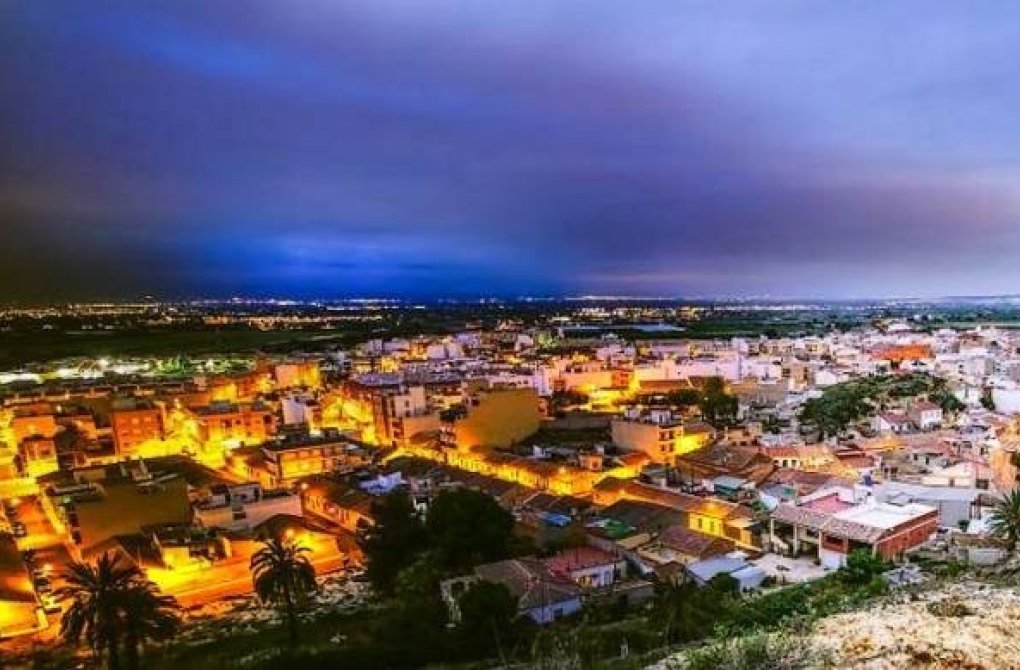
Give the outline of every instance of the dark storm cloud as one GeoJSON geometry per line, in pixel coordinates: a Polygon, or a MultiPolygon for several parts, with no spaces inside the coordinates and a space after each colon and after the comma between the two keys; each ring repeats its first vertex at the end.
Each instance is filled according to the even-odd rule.
{"type": "MultiPolygon", "coordinates": [[[[674,45],[657,34],[663,7],[618,16],[604,8],[549,17],[496,3],[484,14],[446,3],[251,3],[243,14],[233,3],[90,3],[35,2],[8,6],[0,32],[0,204],[4,229],[15,231],[0,250],[0,277],[14,296],[128,292],[325,294],[609,291],[664,294],[773,292],[798,295],[908,292],[943,293],[984,291],[992,279],[1016,280],[1019,274],[981,275],[1019,249],[1010,165],[986,170],[875,147],[893,143],[861,131],[859,143],[824,137],[770,97],[726,84],[735,71],[671,55],[674,45]],[[613,41],[645,29],[659,62],[613,41]],[[27,279],[38,265],[49,268],[46,282],[27,279]],[[947,274],[931,277],[932,266],[950,264],[947,274]],[[957,277],[975,267],[966,287],[957,277]]],[[[828,104],[855,114],[853,89],[828,104]]],[[[740,37],[733,25],[720,42],[740,37]]]]}

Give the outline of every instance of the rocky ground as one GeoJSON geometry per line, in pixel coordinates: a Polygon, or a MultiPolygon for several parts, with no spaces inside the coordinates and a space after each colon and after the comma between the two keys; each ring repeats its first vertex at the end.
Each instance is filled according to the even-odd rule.
{"type": "MultiPolygon", "coordinates": [[[[263,627],[280,625],[280,613],[278,609],[260,605],[254,595],[217,601],[191,610],[186,613],[181,633],[174,640],[179,643],[201,644],[232,633],[254,632],[263,627]]],[[[320,591],[314,595],[310,607],[300,615],[304,618],[315,618],[326,612],[351,612],[363,607],[369,594],[367,582],[361,580],[359,575],[351,573],[336,573],[319,579],[320,591]]]]}
{"type": "Polygon", "coordinates": [[[834,666],[875,670],[910,668],[1020,669],[1020,591],[1011,587],[1000,587],[974,582],[963,582],[913,595],[904,593],[893,595],[887,603],[862,611],[833,616],[820,621],[809,640],[816,648],[829,652],[834,666]]]}
{"type": "Polygon", "coordinates": [[[1020,588],[973,581],[964,581],[948,585],[928,587],[915,592],[901,591],[864,610],[822,618],[805,637],[786,632],[753,635],[710,645],[665,659],[652,666],[652,670],[697,670],[708,667],[724,670],[728,668],[851,668],[859,670],[900,670],[908,668],[968,670],[1020,670],[1020,588]]]}

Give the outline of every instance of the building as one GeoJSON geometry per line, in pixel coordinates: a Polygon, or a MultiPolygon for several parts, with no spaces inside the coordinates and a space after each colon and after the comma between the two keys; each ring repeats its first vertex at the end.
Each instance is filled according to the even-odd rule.
{"type": "Polygon", "coordinates": [[[187,480],[178,474],[151,472],[142,460],[114,465],[77,470],[69,475],[56,474],[42,480],[46,496],[45,507],[55,527],[65,529],[72,544],[84,552],[117,536],[140,534],[145,527],[191,523],[193,516],[187,480]]]}
{"type": "Polygon", "coordinates": [[[624,558],[589,546],[579,546],[562,551],[544,560],[546,565],[554,574],[568,578],[586,590],[609,588],[626,577],[627,563],[624,558]]]}
{"type": "Polygon", "coordinates": [[[197,416],[198,436],[203,444],[231,448],[260,444],[276,433],[276,421],[272,411],[267,407],[259,403],[231,403],[217,402],[194,410],[197,416]]]}
{"type": "Polygon", "coordinates": [[[769,456],[777,468],[785,468],[797,470],[817,472],[832,472],[839,468],[839,460],[834,449],[824,444],[816,444],[812,445],[780,445],[763,449],[763,453],[769,456]]]}
{"type": "Polygon", "coordinates": [[[738,589],[743,592],[759,588],[765,580],[767,576],[766,572],[760,568],[747,562],[743,554],[739,552],[731,554],[693,562],[685,566],[685,572],[700,586],[705,586],[714,578],[720,575],[727,575],[735,580],[738,589]]]}
{"type": "Polygon", "coordinates": [[[372,514],[372,504],[375,497],[351,482],[322,477],[317,477],[308,481],[301,494],[304,511],[308,514],[333,523],[352,533],[361,532],[375,523],[372,514]]]}
{"type": "Polygon", "coordinates": [[[842,488],[821,490],[800,500],[798,504],[780,503],[770,514],[768,543],[773,551],[795,556],[807,552],[815,554],[823,567],[835,569],[844,565],[848,554],[855,550],[865,550],[889,560],[900,560],[905,552],[920,546],[935,533],[939,525],[939,511],[934,507],[909,502],[902,504],[878,502],[866,491],[842,488]]]}
{"type": "Polygon", "coordinates": [[[943,420],[943,411],[941,407],[934,403],[926,401],[922,401],[914,404],[909,410],[908,415],[915,425],[921,430],[932,430],[941,427],[943,420]]]}
{"type": "Polygon", "coordinates": [[[243,477],[258,482],[268,489],[289,487],[302,478],[322,474],[346,472],[370,463],[373,455],[366,447],[344,438],[336,430],[328,430],[320,435],[297,435],[264,443],[250,454],[242,450],[229,458],[233,470],[243,477]]]}
{"type": "Polygon", "coordinates": [[[914,423],[907,415],[900,412],[888,411],[879,414],[875,416],[872,422],[872,427],[876,432],[883,433],[902,434],[910,432],[914,429],[914,423]]]}
{"type": "Polygon", "coordinates": [[[54,439],[36,435],[25,438],[19,446],[18,453],[22,471],[27,477],[39,477],[57,471],[59,467],[56,443],[54,439]]]}
{"type": "Polygon", "coordinates": [[[641,561],[656,566],[673,564],[684,565],[726,554],[736,549],[733,541],[695,531],[681,524],[666,527],[648,542],[636,548],[637,554],[641,561]]]}
{"type": "Polygon", "coordinates": [[[310,430],[317,430],[321,428],[323,423],[323,412],[320,402],[312,397],[301,395],[289,395],[282,398],[281,402],[282,422],[284,426],[303,426],[310,430]]]}
{"type": "Polygon", "coordinates": [[[714,432],[708,424],[697,422],[683,422],[668,410],[654,410],[643,414],[630,412],[624,418],[614,419],[611,423],[612,438],[613,443],[625,449],[645,453],[657,463],[674,464],[677,456],[692,452],[707,446],[714,438],[714,432]]]}
{"type": "Polygon", "coordinates": [[[916,503],[934,508],[938,511],[939,526],[947,528],[959,528],[961,524],[966,525],[971,520],[979,517],[979,501],[982,495],[987,492],[982,489],[967,487],[935,486],[897,482],[883,482],[872,487],[877,501],[897,504],[916,503]]]}
{"type": "Polygon", "coordinates": [[[454,442],[459,448],[468,449],[476,447],[505,448],[522,441],[537,431],[541,420],[538,396],[533,387],[512,389],[490,389],[476,392],[467,399],[465,415],[455,420],[450,428],[454,442]]]}
{"type": "Polygon", "coordinates": [[[215,528],[203,527],[185,523],[155,526],[142,529],[142,533],[151,539],[163,568],[176,571],[185,571],[199,569],[232,556],[231,542],[215,528]]]}
{"type": "Polygon", "coordinates": [[[401,386],[395,389],[380,390],[372,395],[372,412],[374,423],[376,440],[380,445],[395,446],[405,446],[413,437],[426,433],[439,431],[441,425],[440,414],[432,409],[426,396],[425,387],[418,385],[409,387],[401,386]]]}
{"type": "Polygon", "coordinates": [[[517,599],[520,616],[526,616],[539,625],[547,624],[580,611],[583,603],[583,590],[568,577],[555,574],[546,564],[536,558],[521,558],[501,561],[476,566],[471,575],[441,582],[441,593],[454,622],[460,621],[459,599],[475,582],[486,581],[503,585],[517,599]]]}
{"type": "Polygon", "coordinates": [[[255,527],[273,517],[282,514],[296,516],[302,515],[302,504],[300,496],[296,493],[284,490],[264,490],[258,483],[245,483],[243,484],[218,484],[210,487],[210,495],[196,504],[194,509],[196,522],[202,526],[233,531],[250,531],[255,527]]]}
{"type": "Polygon", "coordinates": [[[42,409],[27,408],[15,410],[15,416],[11,419],[10,426],[11,435],[15,446],[28,437],[39,436],[53,439],[59,430],[59,426],[55,415],[42,409]]]}
{"type": "Polygon", "coordinates": [[[613,505],[621,501],[635,501],[651,504],[676,515],[665,527],[679,523],[691,530],[706,535],[730,540],[739,546],[754,549],[758,546],[757,527],[753,511],[746,506],[731,502],[699,496],[652,486],[632,481],[605,479],[594,488],[594,501],[600,505],[613,505]]]}
{"type": "Polygon", "coordinates": [[[150,402],[130,401],[115,404],[109,415],[112,435],[116,453],[121,456],[130,456],[136,453],[139,447],[150,441],[158,441],[163,439],[162,411],[150,402]]]}
{"type": "Polygon", "coordinates": [[[8,533],[0,533],[0,639],[36,632],[46,620],[42,616],[25,562],[13,536],[8,533]]]}
{"type": "Polygon", "coordinates": [[[321,371],[318,361],[289,361],[277,364],[273,368],[273,377],[277,388],[284,389],[289,388],[302,387],[314,389],[321,387],[321,371]]]}

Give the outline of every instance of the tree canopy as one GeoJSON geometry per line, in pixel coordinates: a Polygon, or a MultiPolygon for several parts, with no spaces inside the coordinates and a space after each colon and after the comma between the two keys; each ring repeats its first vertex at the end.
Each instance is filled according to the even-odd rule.
{"type": "Polygon", "coordinates": [[[439,555],[445,567],[455,569],[467,568],[478,564],[506,558],[510,552],[514,523],[513,517],[490,496],[482,492],[471,489],[461,488],[441,494],[432,504],[426,519],[426,527],[430,541],[439,555]]]}
{"type": "Polygon", "coordinates": [[[443,574],[455,574],[478,564],[507,558],[514,550],[514,518],[489,495],[472,489],[459,488],[441,493],[431,504],[425,523],[421,521],[406,492],[401,490],[390,493],[373,506],[375,525],[362,537],[362,546],[367,559],[367,576],[375,588],[384,595],[393,595],[399,574],[424,555],[430,554],[443,574]]]}

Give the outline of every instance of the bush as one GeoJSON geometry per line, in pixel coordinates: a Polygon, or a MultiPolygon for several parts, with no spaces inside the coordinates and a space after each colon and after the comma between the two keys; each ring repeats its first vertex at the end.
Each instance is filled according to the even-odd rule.
{"type": "Polygon", "coordinates": [[[824,654],[815,648],[806,637],[779,634],[757,633],[747,636],[706,645],[683,654],[676,666],[685,670],[789,670],[818,667],[826,664],[824,654]]]}
{"type": "Polygon", "coordinates": [[[882,557],[874,556],[871,552],[864,550],[854,550],[848,555],[845,566],[839,570],[838,574],[845,583],[853,585],[862,585],[870,583],[888,569],[888,563],[882,557]]]}
{"type": "Polygon", "coordinates": [[[957,597],[953,596],[940,601],[930,602],[926,608],[928,612],[936,616],[943,617],[964,617],[974,614],[974,610],[967,604],[957,597]]]}

